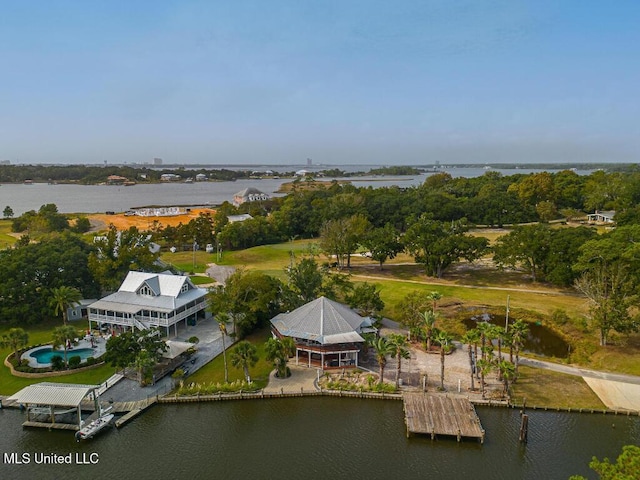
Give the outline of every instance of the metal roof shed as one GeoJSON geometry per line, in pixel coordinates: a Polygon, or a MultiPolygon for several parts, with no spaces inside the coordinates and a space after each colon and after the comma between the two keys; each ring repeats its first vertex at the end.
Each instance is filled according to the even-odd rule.
{"type": "Polygon", "coordinates": [[[98,410],[98,396],[96,392],[98,385],[69,384],[46,382],[29,385],[12,396],[7,400],[14,401],[27,407],[27,420],[23,425],[49,428],[68,429],[78,430],[82,425],[81,412],[81,403],[90,396],[98,410]],[[77,424],[56,422],[56,415],[73,412],[74,408],[77,412],[77,424]],[[49,415],[51,422],[46,422],[31,421],[31,415],[49,415]],[[54,407],[66,407],[70,410],[56,411],[54,407]]]}

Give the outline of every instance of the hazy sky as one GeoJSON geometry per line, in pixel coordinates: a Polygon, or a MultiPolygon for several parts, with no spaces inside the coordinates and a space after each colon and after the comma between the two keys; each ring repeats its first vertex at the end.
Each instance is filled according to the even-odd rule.
{"type": "Polygon", "coordinates": [[[18,163],[95,163],[148,162],[159,156],[167,163],[242,163],[303,164],[309,156],[315,163],[338,164],[374,163],[411,164],[478,162],[640,161],[640,0],[559,0],[420,0],[416,1],[338,0],[200,0],[151,1],[133,0],[1,0],[0,5],[0,159],[18,163]]]}

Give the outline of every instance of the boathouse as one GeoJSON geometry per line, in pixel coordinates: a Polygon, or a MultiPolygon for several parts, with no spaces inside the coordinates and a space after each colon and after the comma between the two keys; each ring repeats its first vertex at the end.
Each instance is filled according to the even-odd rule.
{"type": "Polygon", "coordinates": [[[361,334],[377,331],[372,325],[370,319],[362,317],[346,305],[321,297],[288,313],[279,314],[271,320],[272,335],[277,338],[289,337],[293,338],[296,348],[296,364],[318,367],[325,369],[330,368],[353,367],[358,366],[359,354],[364,345],[365,341],[361,334]]]}
{"type": "Polygon", "coordinates": [[[90,327],[94,321],[100,326],[105,325],[112,327],[117,326],[127,329],[137,329],[142,330],[154,327],[161,327],[166,329],[166,334],[170,335],[170,327],[174,327],[176,337],[178,323],[184,321],[185,326],[189,323],[194,324],[200,319],[205,318],[207,303],[206,299],[207,291],[194,285],[188,276],[174,275],[167,273],[148,273],[136,271],[130,271],[120,287],[118,291],[99,300],[89,306],[89,319],[90,327]]]}
{"type": "Polygon", "coordinates": [[[6,400],[18,403],[26,408],[27,419],[23,424],[23,426],[73,430],[79,430],[82,424],[81,411],[81,404],[85,401],[90,401],[94,403],[94,408],[98,410],[98,385],[69,384],[42,382],[25,387],[6,400]]]}

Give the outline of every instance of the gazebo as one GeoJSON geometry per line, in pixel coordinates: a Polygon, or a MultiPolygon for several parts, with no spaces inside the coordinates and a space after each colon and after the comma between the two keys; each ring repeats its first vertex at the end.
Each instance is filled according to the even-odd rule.
{"type": "Polygon", "coordinates": [[[279,314],[271,320],[272,334],[277,338],[289,337],[293,338],[296,348],[296,364],[305,364],[310,367],[314,366],[323,369],[331,368],[354,367],[358,366],[358,356],[366,340],[360,335],[376,329],[371,327],[370,319],[361,317],[358,313],[344,305],[324,297],[320,297],[288,313],[279,314]]]}
{"type": "Polygon", "coordinates": [[[42,382],[24,388],[7,399],[26,406],[27,420],[23,426],[73,430],[79,430],[82,424],[81,411],[81,404],[86,398],[93,401],[97,412],[99,408],[97,390],[99,385],[70,384],[42,382]],[[77,423],[57,421],[55,417],[59,418],[64,415],[77,415],[77,423]],[[39,421],[45,419],[49,421],[39,421]]]}

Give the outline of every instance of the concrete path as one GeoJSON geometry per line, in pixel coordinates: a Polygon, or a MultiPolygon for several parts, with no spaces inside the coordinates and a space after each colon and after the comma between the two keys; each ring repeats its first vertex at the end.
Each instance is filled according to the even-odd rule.
{"type": "MultiPolygon", "coordinates": [[[[186,341],[193,336],[198,337],[197,351],[185,366],[191,374],[222,353],[222,335],[214,318],[208,318],[199,322],[196,326],[179,327],[178,336],[170,340],[186,341]]],[[[172,390],[173,386],[172,377],[166,376],[153,385],[141,387],[137,381],[127,378],[121,380],[103,394],[103,399],[116,402],[125,402],[138,401],[165,394],[172,390]]],[[[225,341],[227,350],[233,343],[233,339],[227,335],[225,341]]],[[[233,327],[229,326],[230,334],[233,327]]]]}
{"type": "Polygon", "coordinates": [[[566,365],[520,357],[520,364],[532,367],[550,370],[571,375],[599,379],[620,382],[624,383],[640,385],[640,377],[631,375],[604,372],[566,365]]]}
{"type": "Polygon", "coordinates": [[[616,410],[625,410],[640,411],[640,377],[630,375],[604,372],[566,365],[559,364],[526,358],[521,358],[520,363],[527,366],[549,370],[571,375],[582,377],[587,384],[608,408],[616,410]]]}
{"type": "Polygon", "coordinates": [[[589,377],[583,377],[585,381],[607,407],[611,409],[620,410],[640,411],[640,385],[600,379],[589,377]]]}
{"type": "Polygon", "coordinates": [[[268,385],[264,389],[264,393],[300,393],[301,389],[306,392],[318,390],[316,383],[318,376],[318,369],[305,367],[297,366],[290,361],[289,366],[292,374],[289,378],[281,379],[275,376],[275,370],[271,372],[268,385]]]}
{"type": "Polygon", "coordinates": [[[235,267],[227,266],[222,266],[212,263],[208,265],[206,272],[207,276],[213,279],[219,284],[225,285],[227,278],[235,272],[235,267]]]}

